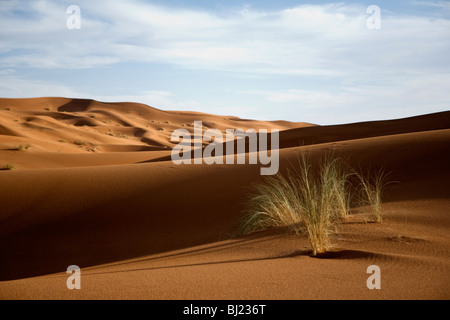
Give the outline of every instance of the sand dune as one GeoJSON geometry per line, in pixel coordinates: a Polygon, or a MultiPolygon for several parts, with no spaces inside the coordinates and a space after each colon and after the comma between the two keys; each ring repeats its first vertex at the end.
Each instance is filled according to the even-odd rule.
{"type": "Polygon", "coordinates": [[[89,100],[58,98],[37,98],[33,99],[0,99],[0,168],[12,163],[17,170],[0,170],[0,299],[450,299],[450,187],[450,111],[403,119],[328,126],[282,121],[257,121],[192,112],[163,111],[136,103],[105,103],[89,100]],[[184,128],[193,131],[193,122],[201,120],[205,129],[280,129],[280,170],[284,171],[305,151],[314,159],[331,152],[347,158],[351,164],[364,170],[383,168],[391,173],[392,184],[387,187],[383,207],[386,214],[382,224],[366,223],[361,207],[340,225],[335,251],[319,258],[309,257],[309,241],[282,228],[265,231],[238,238],[230,238],[241,216],[249,185],[261,179],[258,165],[173,165],[169,154],[175,144],[170,139],[173,129],[184,128]],[[82,268],[82,290],[67,290],[65,268],[75,264],[82,268]],[[373,264],[380,266],[382,273],[382,290],[370,290],[366,287],[367,267],[373,264]]]}

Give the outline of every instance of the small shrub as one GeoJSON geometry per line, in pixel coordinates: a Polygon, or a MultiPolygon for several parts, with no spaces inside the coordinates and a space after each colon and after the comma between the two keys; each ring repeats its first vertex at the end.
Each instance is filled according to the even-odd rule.
{"type": "Polygon", "coordinates": [[[82,141],[78,140],[76,140],[75,139],[74,144],[80,146],[86,145],[86,143],[82,141]]]}
{"type": "Polygon", "coordinates": [[[93,144],[90,144],[90,146],[86,147],[86,150],[90,152],[94,152],[98,151],[98,146],[93,144]]]}
{"type": "Polygon", "coordinates": [[[15,165],[11,163],[7,163],[4,168],[4,170],[15,170],[17,169],[15,165]]]}
{"type": "Polygon", "coordinates": [[[21,145],[23,144],[17,145],[11,148],[11,150],[18,150],[20,151],[29,149],[31,146],[31,145],[27,143],[26,145],[21,145]]]}

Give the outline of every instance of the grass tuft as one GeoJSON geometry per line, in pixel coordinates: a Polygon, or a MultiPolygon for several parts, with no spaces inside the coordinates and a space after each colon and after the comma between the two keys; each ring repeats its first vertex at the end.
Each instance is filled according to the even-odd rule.
{"type": "Polygon", "coordinates": [[[244,215],[240,222],[236,235],[242,235],[274,227],[287,226],[298,234],[302,233],[308,236],[314,256],[330,250],[333,246],[331,240],[337,229],[339,222],[348,216],[355,197],[358,196],[358,205],[369,206],[377,222],[382,222],[382,195],[387,182],[388,175],[381,169],[372,175],[359,173],[354,170],[342,159],[329,156],[313,164],[309,158],[303,156],[295,167],[289,168],[285,174],[279,173],[273,176],[265,177],[262,182],[252,185],[244,215]]]}
{"type": "Polygon", "coordinates": [[[389,174],[385,173],[383,169],[381,169],[372,174],[368,174],[364,175],[359,172],[355,173],[358,178],[360,187],[360,205],[365,206],[369,206],[371,213],[374,218],[375,222],[381,223],[383,219],[382,216],[382,196],[386,185],[390,183],[388,180],[389,174]]]}
{"type": "Polygon", "coordinates": [[[325,158],[318,166],[314,167],[307,158],[303,157],[299,162],[298,167],[287,171],[287,175],[279,174],[267,177],[262,183],[253,186],[253,191],[249,199],[248,207],[237,234],[245,234],[266,229],[271,227],[288,226],[297,233],[303,233],[308,236],[314,255],[328,251],[332,247],[331,237],[335,232],[339,218],[346,217],[349,211],[350,203],[348,180],[350,173],[344,162],[340,159],[325,158]]]}
{"type": "Polygon", "coordinates": [[[263,230],[273,227],[284,226],[290,226],[297,234],[300,230],[299,223],[301,222],[300,207],[299,195],[297,190],[296,181],[281,174],[273,176],[269,176],[265,178],[263,183],[252,185],[252,193],[249,198],[247,213],[242,220],[237,234],[241,235],[263,230]]]}
{"type": "Polygon", "coordinates": [[[10,163],[6,163],[6,164],[2,170],[16,170],[17,168],[14,164],[10,163]]]}

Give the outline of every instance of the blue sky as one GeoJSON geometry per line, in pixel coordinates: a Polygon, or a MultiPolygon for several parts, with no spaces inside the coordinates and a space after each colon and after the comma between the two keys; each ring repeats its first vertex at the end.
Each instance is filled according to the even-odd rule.
{"type": "Polygon", "coordinates": [[[450,1],[369,1],[347,2],[274,0],[154,0],[76,1],[36,0],[32,1],[0,0],[0,97],[22,97],[59,96],[97,99],[103,101],[125,101],[140,102],[165,110],[187,110],[265,120],[284,120],[331,124],[404,117],[450,109],[450,1]],[[81,10],[81,29],[68,30],[66,7],[77,4],[81,10]],[[381,10],[381,30],[371,30],[367,27],[368,5],[377,5],[381,10]]]}

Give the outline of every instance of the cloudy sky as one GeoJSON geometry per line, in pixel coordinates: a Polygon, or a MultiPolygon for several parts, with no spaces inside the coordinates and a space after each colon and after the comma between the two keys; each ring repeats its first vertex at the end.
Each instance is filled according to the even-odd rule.
{"type": "Polygon", "coordinates": [[[76,1],[36,0],[30,1],[0,0],[0,97],[24,97],[57,96],[94,99],[102,101],[128,101],[144,103],[165,110],[188,110],[266,120],[285,120],[329,124],[404,117],[450,109],[450,1],[417,1],[413,0],[341,2],[288,0],[116,0],[76,1]],[[380,29],[368,28],[367,21],[374,22],[374,11],[366,12],[369,5],[377,5],[381,10],[380,29]],[[67,9],[71,4],[80,7],[80,29],[67,28],[75,21],[67,9]]]}

